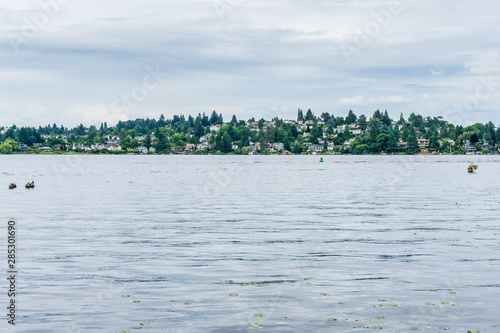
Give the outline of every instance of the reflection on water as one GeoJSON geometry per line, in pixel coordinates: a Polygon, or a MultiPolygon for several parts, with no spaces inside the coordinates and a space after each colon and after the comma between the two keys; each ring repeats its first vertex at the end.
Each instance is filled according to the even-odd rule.
{"type": "Polygon", "coordinates": [[[0,161],[2,220],[15,219],[18,225],[19,291],[18,329],[27,332],[105,332],[133,331],[142,328],[144,332],[243,332],[258,329],[270,332],[362,332],[377,331],[396,332],[418,330],[423,332],[499,330],[498,307],[500,268],[500,226],[497,212],[500,206],[499,157],[474,157],[479,172],[470,176],[466,171],[471,157],[325,156],[323,164],[314,156],[3,156],[0,161]],[[6,188],[12,181],[21,184],[34,179],[38,187],[30,191],[20,188],[11,192],[6,188]]]}

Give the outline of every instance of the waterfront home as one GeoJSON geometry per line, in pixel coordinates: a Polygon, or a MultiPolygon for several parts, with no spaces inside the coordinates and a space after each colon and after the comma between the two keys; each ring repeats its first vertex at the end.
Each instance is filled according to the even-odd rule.
{"type": "Polygon", "coordinates": [[[115,136],[108,136],[107,138],[107,142],[105,142],[109,145],[117,145],[121,144],[121,139],[119,137],[115,136]]]}
{"type": "Polygon", "coordinates": [[[214,132],[213,131],[217,132],[220,131],[221,127],[221,125],[219,124],[215,124],[217,125],[214,125],[210,127],[210,131],[214,132]]]}
{"type": "Polygon", "coordinates": [[[187,144],[185,147],[185,151],[188,152],[192,152],[196,150],[196,145],[194,144],[187,144]]]}
{"type": "Polygon", "coordinates": [[[203,142],[197,145],[197,149],[196,150],[198,151],[202,151],[208,148],[208,146],[209,146],[207,142],[203,142]]]}
{"type": "Polygon", "coordinates": [[[407,149],[408,147],[408,146],[407,142],[400,142],[397,144],[400,148],[407,149]]]}
{"type": "Polygon", "coordinates": [[[420,149],[425,149],[429,147],[430,143],[431,142],[427,139],[417,139],[418,145],[420,149]]]}
{"type": "Polygon", "coordinates": [[[121,150],[121,146],[119,145],[106,145],[105,148],[110,151],[121,150]]]}
{"type": "Polygon", "coordinates": [[[53,152],[53,149],[50,147],[43,147],[39,149],[40,151],[47,152],[53,152]]]}
{"type": "Polygon", "coordinates": [[[349,146],[354,142],[356,138],[352,138],[348,140],[344,143],[344,145],[349,146]]]}
{"type": "Polygon", "coordinates": [[[148,152],[148,148],[144,146],[141,146],[137,147],[137,150],[142,154],[147,154],[148,152]]]}
{"type": "Polygon", "coordinates": [[[475,145],[469,144],[471,143],[466,143],[465,146],[466,152],[469,153],[474,153],[476,150],[475,145]]]}
{"type": "Polygon", "coordinates": [[[306,146],[308,151],[315,153],[319,153],[323,152],[324,148],[323,145],[309,143],[305,143],[305,147],[306,146]]]}
{"type": "Polygon", "coordinates": [[[279,151],[284,150],[284,144],[280,142],[275,143],[273,145],[273,149],[279,151]]]}

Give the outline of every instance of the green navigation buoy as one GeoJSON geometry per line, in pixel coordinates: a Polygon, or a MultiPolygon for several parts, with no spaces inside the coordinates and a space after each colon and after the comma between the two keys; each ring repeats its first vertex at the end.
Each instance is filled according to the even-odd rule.
{"type": "Polygon", "coordinates": [[[322,159],[321,157],[319,162],[324,162],[323,157],[322,159]]]}

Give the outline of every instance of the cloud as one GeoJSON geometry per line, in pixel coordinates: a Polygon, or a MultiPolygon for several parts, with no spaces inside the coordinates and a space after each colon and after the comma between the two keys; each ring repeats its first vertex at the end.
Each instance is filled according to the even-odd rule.
{"type": "MultiPolygon", "coordinates": [[[[251,117],[250,111],[269,119],[277,109],[295,110],[311,108],[315,113],[328,112],[340,114],[352,107],[369,110],[387,106],[393,117],[420,109],[430,116],[438,116],[473,92],[479,75],[500,75],[500,57],[496,46],[500,31],[496,14],[500,9],[500,3],[490,2],[486,7],[467,1],[458,5],[450,0],[406,2],[402,11],[348,64],[339,47],[342,42],[374,20],[372,12],[387,10],[387,0],[359,1],[333,0],[221,1],[229,6],[221,17],[214,6],[219,0],[155,0],[59,1],[62,5],[15,54],[8,37],[8,33],[23,34],[24,25],[44,12],[38,3],[3,0],[0,9],[0,107],[0,125],[62,123],[66,126],[96,123],[109,118],[109,124],[124,117],[157,117],[161,115],[209,113],[215,109],[223,111],[225,116],[251,117]],[[121,94],[141,83],[146,66],[159,67],[170,74],[163,85],[128,115],[109,113],[109,105],[121,94]],[[432,103],[425,99],[424,95],[432,96],[432,103]]],[[[500,115],[496,112],[494,96],[482,105],[485,117],[500,125],[500,115]]]]}
{"type": "Polygon", "coordinates": [[[351,98],[347,97],[341,98],[339,102],[340,102],[341,105],[348,106],[361,106],[365,104],[363,96],[356,96],[351,98]]]}
{"type": "Polygon", "coordinates": [[[439,76],[443,74],[444,73],[444,69],[441,67],[432,67],[428,70],[430,71],[432,75],[439,76]]]}
{"type": "Polygon", "coordinates": [[[473,55],[471,60],[467,61],[464,66],[467,72],[471,75],[485,75],[500,74],[500,54],[497,52],[491,52],[487,53],[481,53],[473,55]]]}
{"type": "Polygon", "coordinates": [[[410,102],[411,101],[407,99],[402,96],[377,96],[379,97],[369,99],[369,103],[375,105],[385,104],[406,103],[410,102]]]}

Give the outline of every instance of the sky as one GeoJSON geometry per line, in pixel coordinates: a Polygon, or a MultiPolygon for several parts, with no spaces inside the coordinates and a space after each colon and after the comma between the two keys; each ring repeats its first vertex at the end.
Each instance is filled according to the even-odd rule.
{"type": "Polygon", "coordinates": [[[500,2],[491,0],[421,0],[417,1],[377,0],[120,0],[2,0],[0,4],[0,126],[36,126],[56,123],[67,127],[97,125],[104,121],[113,126],[120,120],[165,116],[218,112],[228,121],[234,113],[238,119],[266,118],[296,119],[298,108],[312,110],[317,116],[326,111],[337,116],[346,116],[349,110],[369,116],[376,110],[387,110],[392,118],[399,119],[401,112],[406,119],[412,112],[431,117],[440,116],[454,124],[466,125],[491,121],[499,127],[500,123],[500,26],[497,21],[500,14],[500,2]]]}

